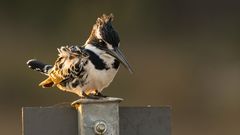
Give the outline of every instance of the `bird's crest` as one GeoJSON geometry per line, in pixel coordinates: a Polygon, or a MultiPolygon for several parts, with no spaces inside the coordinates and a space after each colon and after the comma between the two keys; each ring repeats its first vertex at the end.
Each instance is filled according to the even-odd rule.
{"type": "Polygon", "coordinates": [[[113,21],[114,17],[112,13],[109,15],[103,14],[101,17],[97,18],[96,22],[93,26],[92,32],[91,32],[90,36],[86,42],[86,44],[94,44],[94,42],[98,42],[98,39],[105,41],[113,46],[118,46],[118,45],[120,41],[118,34],[114,29],[111,22],[113,21]]]}
{"type": "Polygon", "coordinates": [[[104,25],[112,22],[114,18],[113,14],[112,13],[109,15],[103,14],[101,17],[97,18],[96,23],[96,25],[101,27],[102,26],[104,25]]]}

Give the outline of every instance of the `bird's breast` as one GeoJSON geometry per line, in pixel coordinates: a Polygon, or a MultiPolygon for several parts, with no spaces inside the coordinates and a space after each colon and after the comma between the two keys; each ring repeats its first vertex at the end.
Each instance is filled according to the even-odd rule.
{"type": "Polygon", "coordinates": [[[110,84],[114,78],[118,70],[118,66],[117,68],[115,67],[114,69],[113,63],[115,62],[114,59],[111,62],[107,63],[105,63],[106,68],[102,69],[97,69],[93,62],[89,61],[85,69],[87,70],[88,76],[87,80],[88,86],[88,87],[92,89],[96,89],[100,92],[110,84]]]}

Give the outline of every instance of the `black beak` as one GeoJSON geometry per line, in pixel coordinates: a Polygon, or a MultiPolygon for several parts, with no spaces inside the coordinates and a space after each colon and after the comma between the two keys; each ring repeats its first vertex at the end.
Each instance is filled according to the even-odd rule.
{"type": "Polygon", "coordinates": [[[121,62],[124,66],[124,67],[128,69],[131,74],[133,73],[133,71],[131,67],[126,59],[123,54],[120,50],[120,49],[116,47],[117,48],[112,49],[114,50],[107,49],[109,50],[106,50],[108,54],[109,54],[114,57],[121,62]]]}

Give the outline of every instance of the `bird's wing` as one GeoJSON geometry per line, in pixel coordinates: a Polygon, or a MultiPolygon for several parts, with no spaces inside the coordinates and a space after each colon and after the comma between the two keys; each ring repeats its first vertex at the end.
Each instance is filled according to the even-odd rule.
{"type": "Polygon", "coordinates": [[[83,65],[87,62],[88,56],[87,54],[82,51],[83,50],[76,46],[72,46],[70,47],[66,46],[59,49],[58,48],[59,54],[59,56],[55,63],[55,64],[52,71],[49,73],[49,77],[38,85],[45,87],[50,87],[59,84],[68,82],[74,79],[74,78],[81,77],[81,76],[84,72],[83,65]]]}

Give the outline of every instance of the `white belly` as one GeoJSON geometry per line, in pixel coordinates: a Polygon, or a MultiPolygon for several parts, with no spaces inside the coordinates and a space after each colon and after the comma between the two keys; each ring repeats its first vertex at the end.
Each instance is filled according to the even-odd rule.
{"type": "Polygon", "coordinates": [[[70,87],[72,86],[64,87],[60,86],[62,85],[58,85],[56,86],[62,90],[74,93],[80,96],[82,96],[82,92],[88,93],[95,92],[93,91],[98,90],[98,92],[100,92],[110,84],[114,78],[118,70],[118,69],[111,68],[107,70],[97,70],[95,69],[93,64],[89,61],[89,64],[87,64],[87,72],[88,76],[84,85],[82,86],[78,86],[75,88],[70,87]]]}
{"type": "Polygon", "coordinates": [[[98,90],[100,92],[110,84],[114,78],[118,70],[117,70],[113,68],[111,68],[107,70],[103,69],[105,70],[99,70],[95,69],[93,64],[89,61],[88,65],[87,63],[87,69],[86,67],[88,75],[86,82],[88,83],[81,89],[84,91],[93,90],[91,89],[98,90]]]}

